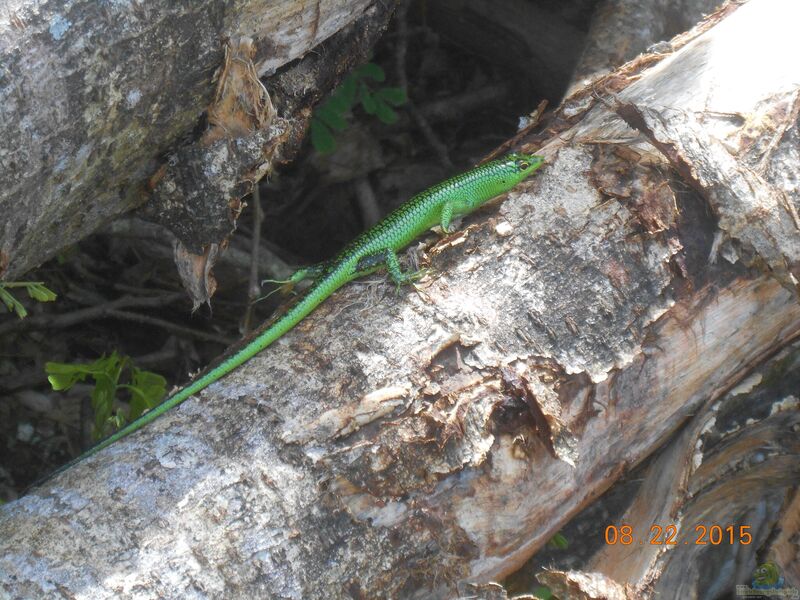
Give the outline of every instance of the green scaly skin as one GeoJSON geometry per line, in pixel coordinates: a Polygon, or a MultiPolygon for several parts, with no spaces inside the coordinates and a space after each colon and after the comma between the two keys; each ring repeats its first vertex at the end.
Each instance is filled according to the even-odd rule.
{"type": "Polygon", "coordinates": [[[416,195],[350,243],[332,261],[298,271],[288,282],[295,283],[310,276],[316,279],[300,300],[275,322],[246,345],[166,400],[57,470],[55,475],[138,430],[227,374],[269,346],[289,331],[339,288],[349,281],[385,266],[396,284],[411,282],[418,277],[418,273],[402,273],[396,253],[433,226],[438,225],[447,233],[452,219],[472,212],[486,202],[508,191],[543,165],[544,158],[527,154],[511,154],[503,158],[490,162],[438,184],[416,195]]]}

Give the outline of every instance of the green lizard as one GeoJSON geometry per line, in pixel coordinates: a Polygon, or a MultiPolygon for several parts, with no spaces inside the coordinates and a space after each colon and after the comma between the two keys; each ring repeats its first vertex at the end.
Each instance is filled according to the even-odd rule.
{"type": "Polygon", "coordinates": [[[452,219],[471,212],[489,200],[508,191],[542,166],[544,161],[543,157],[527,154],[511,154],[501,159],[492,161],[440,183],[418,194],[400,206],[373,227],[360,235],[345,247],[334,259],[321,265],[300,270],[288,280],[293,283],[312,277],[313,283],[297,303],[240,349],[156,407],[144,414],[57,470],[54,475],[66,469],[136,431],[233,370],[270,345],[290,330],[339,288],[353,279],[372,272],[385,265],[393,281],[398,284],[411,282],[418,277],[418,273],[405,273],[401,271],[396,252],[402,249],[427,230],[437,224],[447,233],[452,219]]]}

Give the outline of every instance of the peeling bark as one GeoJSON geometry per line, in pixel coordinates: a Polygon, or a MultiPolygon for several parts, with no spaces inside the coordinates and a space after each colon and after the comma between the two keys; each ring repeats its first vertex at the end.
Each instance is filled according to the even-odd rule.
{"type": "MultiPolygon", "coordinates": [[[[169,226],[195,255],[201,255],[213,244],[222,244],[234,225],[239,202],[253,180],[263,175],[282,154],[290,154],[304,134],[310,106],[354,60],[360,60],[387,20],[393,3],[352,0],[313,2],[249,0],[244,2],[203,1],[190,4],[76,1],[67,3],[37,3],[15,0],[0,17],[0,209],[6,221],[0,225],[0,279],[13,279],[98,229],[116,216],[153,202],[159,207],[146,213],[169,226]],[[192,131],[202,128],[202,117],[214,100],[217,80],[226,73],[226,48],[243,40],[252,40],[252,75],[268,77],[321,44],[327,43],[325,77],[312,77],[283,91],[307,100],[279,108],[281,119],[246,131],[234,131],[223,141],[202,143],[192,131]],[[197,181],[207,184],[204,197],[192,185],[197,181]],[[315,83],[327,83],[328,87],[307,88],[315,83]]],[[[320,59],[293,64],[288,70],[307,69],[320,59]]]]}
{"type": "MultiPolygon", "coordinates": [[[[789,586],[797,586],[798,547],[797,492],[800,475],[800,361],[800,344],[793,344],[750,374],[747,378],[719,399],[710,399],[649,466],[641,486],[627,511],[615,525],[618,533],[623,524],[630,528],[630,543],[611,543],[593,557],[584,573],[551,572],[540,578],[557,589],[601,575],[608,582],[623,582],[628,587],[622,598],[653,597],[710,598],[723,597],[736,585],[748,585],[756,566],[770,558],[778,564],[789,586]],[[780,533],[771,540],[773,530],[780,533]]],[[[581,593],[569,597],[602,598],[589,592],[587,585],[580,585],[581,593]]]]}
{"type": "MultiPolygon", "coordinates": [[[[139,432],[69,470],[0,511],[0,588],[11,595],[40,596],[59,590],[81,597],[220,595],[251,597],[452,597],[463,591],[496,598],[497,588],[485,584],[511,572],[629,469],[670,441],[656,460],[628,516],[639,529],[674,521],[687,533],[697,524],[750,524],[792,577],[797,535],[770,536],[772,518],[796,530],[798,473],[797,339],[800,334],[800,303],[785,279],[797,271],[796,234],[783,199],[799,208],[796,168],[798,122],[790,86],[800,80],[800,64],[780,59],[800,54],[793,28],[800,9],[792,0],[754,0],[734,10],[728,7],[676,44],[673,56],[637,60],[567,100],[541,135],[523,140],[522,149],[537,148],[549,161],[541,174],[516,188],[498,209],[490,209],[427,251],[435,274],[415,289],[372,297],[361,283],[345,287],[285,337],[233,373],[139,432]],[[619,115],[619,107],[633,106],[646,126],[634,130],[619,115]],[[738,208],[745,199],[758,198],[758,223],[738,208]],[[723,182],[758,182],[750,196],[723,182]],[[769,24],[768,35],[745,47],[740,40],[753,38],[769,24]],[[713,153],[695,152],[691,140],[701,140],[713,153]],[[687,115],[703,114],[701,134],[687,115]]],[[[710,590],[731,590],[755,565],[756,542],[705,553],[698,544],[668,548],[609,546],[593,563],[598,573],[550,573],[550,583],[589,597],[701,596],[710,590]]]]}

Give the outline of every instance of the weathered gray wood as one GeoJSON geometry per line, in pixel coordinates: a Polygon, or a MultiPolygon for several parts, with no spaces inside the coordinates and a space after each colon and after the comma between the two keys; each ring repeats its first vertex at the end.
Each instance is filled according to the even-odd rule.
{"type": "Polygon", "coordinates": [[[722,3],[717,0],[602,0],[595,9],[583,52],[575,69],[571,91],[576,91],[588,84],[591,80],[601,77],[641,53],[647,53],[650,46],[656,46],[652,51],[665,53],[673,51],[667,40],[691,27],[722,3]]]}
{"type": "MultiPolygon", "coordinates": [[[[770,355],[800,336],[800,303],[786,285],[797,266],[784,205],[763,200],[759,214],[765,232],[774,224],[787,235],[768,248],[752,243],[748,227],[721,229],[712,212],[732,218],[730,208],[745,197],[704,183],[717,181],[719,161],[702,161],[667,133],[631,129],[617,112],[668,115],[701,114],[704,136],[726,144],[741,177],[757,178],[760,185],[797,206],[800,196],[789,160],[798,152],[796,104],[800,65],[778,58],[799,55],[793,28],[800,7],[791,0],[753,0],[655,66],[638,72],[630,66],[569,100],[557,113],[552,134],[540,148],[549,164],[539,176],[518,187],[501,206],[467,222],[484,223],[441,242],[429,251],[436,274],[415,289],[375,297],[364,284],[348,285],[287,336],[217,384],[141,431],[68,471],[0,512],[0,590],[25,597],[61,592],[88,598],[204,595],[239,597],[451,597],[470,583],[489,581],[511,572],[579,511],[770,355]],[[753,40],[767,23],[769,35],[743,47],[741,39],[753,40]],[[765,268],[783,255],[784,273],[765,268]],[[674,145],[663,153],[649,142],[674,145]]],[[[646,594],[649,582],[614,572],[608,585],[622,595],[627,584],[646,594]]],[[[775,483],[777,494],[797,485],[791,470],[775,483]]],[[[788,406],[778,417],[791,424],[797,409],[788,406]]],[[[576,586],[602,578],[578,573],[576,586]]]]}
{"type": "MultiPolygon", "coordinates": [[[[642,590],[650,588],[656,596],[691,598],[723,597],[735,584],[748,586],[755,567],[769,557],[782,568],[789,586],[799,586],[796,558],[786,542],[798,533],[797,508],[790,505],[800,482],[800,367],[800,344],[795,344],[767,362],[721,398],[709,400],[647,470],[644,481],[629,509],[613,526],[629,525],[632,544],[618,542],[608,545],[592,559],[588,569],[642,590]],[[775,522],[785,541],[774,539],[775,522]],[[768,550],[783,544],[783,552],[768,550]]],[[[551,581],[561,579],[554,573],[551,581]]]]}
{"type": "MultiPolygon", "coordinates": [[[[13,279],[77,241],[120,214],[149,201],[147,182],[171,162],[169,155],[184,147],[215,94],[215,78],[223,68],[225,41],[252,38],[256,51],[253,60],[259,75],[268,76],[363,16],[372,0],[334,0],[323,2],[293,0],[201,1],[180,4],[167,0],[152,2],[98,2],[91,0],[45,3],[28,0],[12,0],[0,13],[0,216],[0,279],[13,279]]],[[[263,139],[250,139],[249,155],[257,155],[259,143],[267,148],[273,136],[298,137],[292,119],[299,117],[289,111],[282,129],[260,132],[263,139]]],[[[233,178],[263,173],[264,165],[244,163],[231,169],[233,178]]],[[[234,162],[227,156],[207,158],[206,164],[224,169],[234,162]]],[[[221,198],[223,207],[241,197],[226,186],[219,187],[232,198],[221,198]]],[[[209,240],[183,239],[199,253],[209,240]]],[[[226,219],[222,235],[233,227],[226,219]]],[[[188,170],[200,168],[186,160],[188,170]]],[[[191,179],[189,172],[175,179],[191,179]]]]}

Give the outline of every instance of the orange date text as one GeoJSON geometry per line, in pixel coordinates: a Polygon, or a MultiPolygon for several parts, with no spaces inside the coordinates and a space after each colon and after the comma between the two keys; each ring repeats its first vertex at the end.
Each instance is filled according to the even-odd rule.
{"type": "Polygon", "coordinates": [[[619,525],[610,525],[605,528],[605,543],[609,545],[657,545],[661,546],[676,545],[732,545],[736,543],[748,545],[752,542],[751,527],[747,525],[706,525],[698,524],[687,534],[680,534],[678,527],[674,524],[662,525],[655,524],[650,527],[648,532],[637,533],[631,525],[623,524],[619,525]]]}

